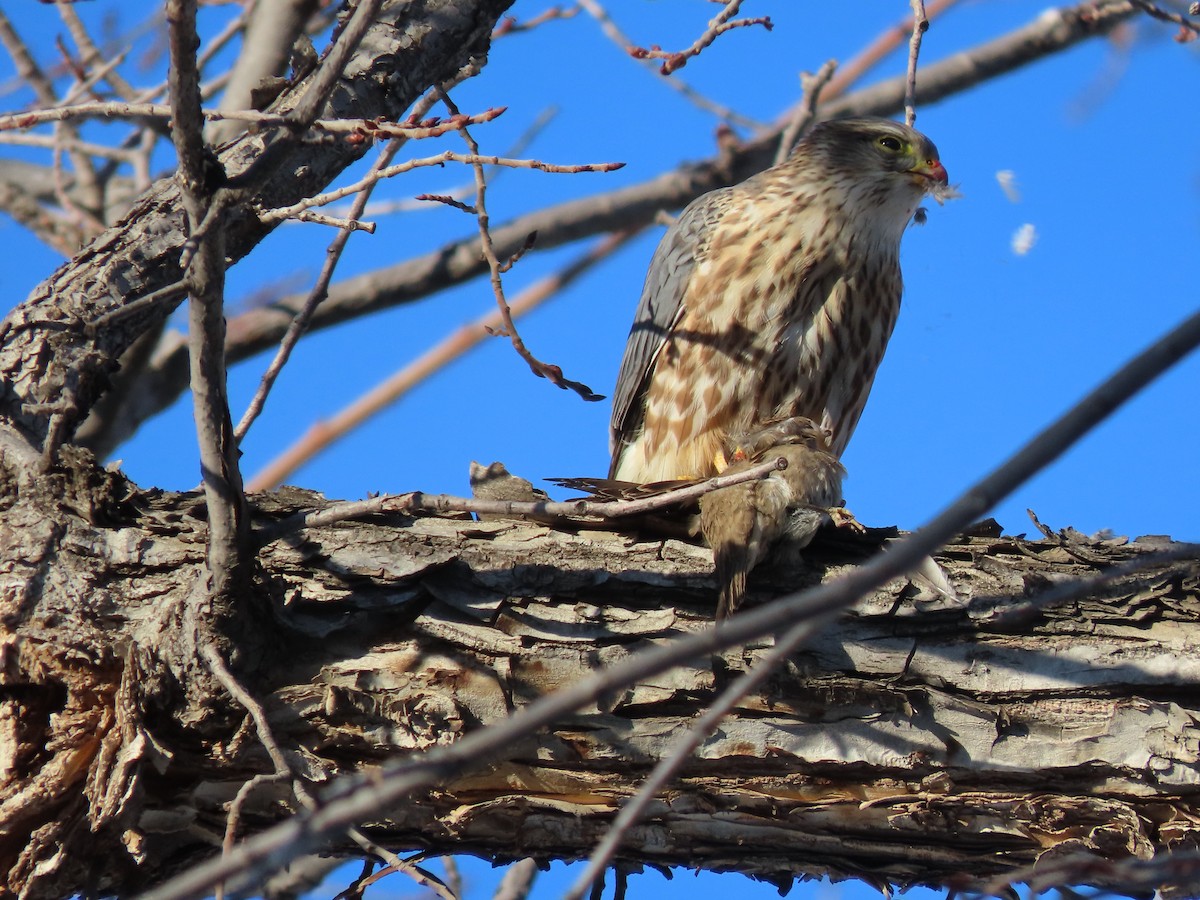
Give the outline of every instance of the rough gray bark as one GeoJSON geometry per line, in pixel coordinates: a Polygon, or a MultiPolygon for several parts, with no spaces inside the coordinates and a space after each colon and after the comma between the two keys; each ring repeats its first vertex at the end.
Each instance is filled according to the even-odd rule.
{"type": "MultiPolygon", "coordinates": [[[[904,579],[888,584],[801,653],[712,736],[621,851],[625,862],[737,871],[779,883],[819,874],[960,887],[1058,854],[1085,849],[1103,859],[1142,858],[1197,841],[1200,668],[1190,650],[1200,638],[1200,559],[1151,568],[1092,597],[1005,622],[994,616],[1053,585],[1163,548],[1164,540],[1092,541],[1077,537],[1032,542],[1003,537],[966,537],[938,557],[968,608],[931,600],[904,579]]],[[[138,492],[71,451],[38,492],[7,493],[0,517],[0,619],[4,624],[0,705],[0,865],[14,894],[46,898],[84,891],[127,894],[217,849],[230,802],[245,780],[272,768],[243,712],[215,683],[199,696],[176,680],[192,664],[176,637],[178,610],[204,568],[204,510],[196,497],[138,492]]],[[[314,783],[447,742],[640,649],[711,624],[714,592],[709,551],[684,543],[502,521],[396,517],[311,530],[267,545],[247,616],[266,604],[270,615],[229,651],[242,683],[266,705],[277,742],[314,783]]],[[[512,747],[504,762],[460,775],[369,825],[370,837],[390,846],[508,858],[573,858],[586,854],[637,782],[713,694],[766,651],[752,645],[639,684],[512,747]]],[[[863,547],[827,539],[805,556],[756,573],[752,586],[764,597],[833,576],[863,556],[863,547]]],[[[285,785],[257,787],[241,816],[247,831],[278,821],[294,804],[285,785]]],[[[325,502],[313,494],[258,497],[258,523],[325,502]]]]}

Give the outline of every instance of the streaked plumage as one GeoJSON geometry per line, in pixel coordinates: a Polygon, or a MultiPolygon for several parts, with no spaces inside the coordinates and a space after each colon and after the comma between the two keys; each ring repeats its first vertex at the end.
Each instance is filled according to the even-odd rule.
{"type": "Polygon", "coordinates": [[[814,128],[788,160],[737,185],[695,199],[665,234],[651,263],[615,391],[610,443],[613,458],[609,476],[625,481],[644,482],[713,475],[731,435],[748,433],[767,420],[806,417],[831,434],[830,451],[839,457],[855,428],[898,313],[901,291],[899,239],[925,194],[941,195],[947,179],[933,143],[909,127],[882,119],[862,118],[830,121],[814,128]]]}
{"type": "Polygon", "coordinates": [[[767,477],[710,492],[700,499],[700,530],[713,550],[719,592],[717,619],[721,620],[739,609],[746,591],[747,576],[781,538],[786,538],[798,550],[808,545],[821,525],[830,520],[829,508],[840,507],[842,480],[846,472],[835,455],[828,449],[826,433],[807,418],[793,418],[770,423],[750,434],[733,437],[726,451],[734,460],[726,472],[737,472],[773,456],[781,456],[789,462],[786,469],[771,472],[767,477]]]}

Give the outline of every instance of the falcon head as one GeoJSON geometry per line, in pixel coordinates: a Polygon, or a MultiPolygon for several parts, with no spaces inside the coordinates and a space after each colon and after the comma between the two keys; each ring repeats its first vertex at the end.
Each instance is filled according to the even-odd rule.
{"type": "Polygon", "coordinates": [[[888,228],[903,230],[916,211],[923,197],[928,194],[940,202],[957,194],[948,185],[947,173],[941,162],[937,148],[929,138],[907,125],[882,118],[861,117],[832,120],[819,124],[798,144],[792,158],[808,169],[810,175],[822,175],[837,187],[843,207],[851,211],[857,221],[872,220],[888,228]]]}

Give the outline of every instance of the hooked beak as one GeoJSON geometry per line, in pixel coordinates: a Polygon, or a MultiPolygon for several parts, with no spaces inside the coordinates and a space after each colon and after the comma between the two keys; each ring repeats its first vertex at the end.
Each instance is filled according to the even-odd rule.
{"type": "Polygon", "coordinates": [[[948,176],[946,170],[938,159],[934,158],[930,158],[913,167],[910,171],[914,174],[920,176],[943,186],[948,185],[948,176]]]}

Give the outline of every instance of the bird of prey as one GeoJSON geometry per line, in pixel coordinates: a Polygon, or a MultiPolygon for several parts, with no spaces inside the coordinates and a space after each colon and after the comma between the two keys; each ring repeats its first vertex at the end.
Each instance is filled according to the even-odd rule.
{"type": "Polygon", "coordinates": [[[933,142],[910,127],[877,117],[826,121],[812,129],[787,160],[734,186],[715,190],[694,200],[664,235],[652,259],[615,390],[610,436],[611,478],[640,483],[714,475],[724,465],[722,454],[732,435],[745,434],[773,419],[808,418],[830,433],[829,451],[839,458],[858,421],[898,313],[901,293],[899,246],[902,235],[924,196],[949,197],[946,173],[933,142]]]}
{"type": "Polygon", "coordinates": [[[719,595],[716,617],[719,621],[738,610],[745,593],[747,576],[780,538],[786,538],[796,550],[808,546],[820,526],[834,517],[842,525],[850,515],[840,509],[844,467],[828,449],[827,434],[808,418],[799,417],[768,423],[751,434],[734,437],[727,474],[743,470],[771,456],[783,457],[789,465],[781,471],[773,471],[763,479],[745,482],[709,492],[700,498],[699,527],[713,551],[719,595]]]}

